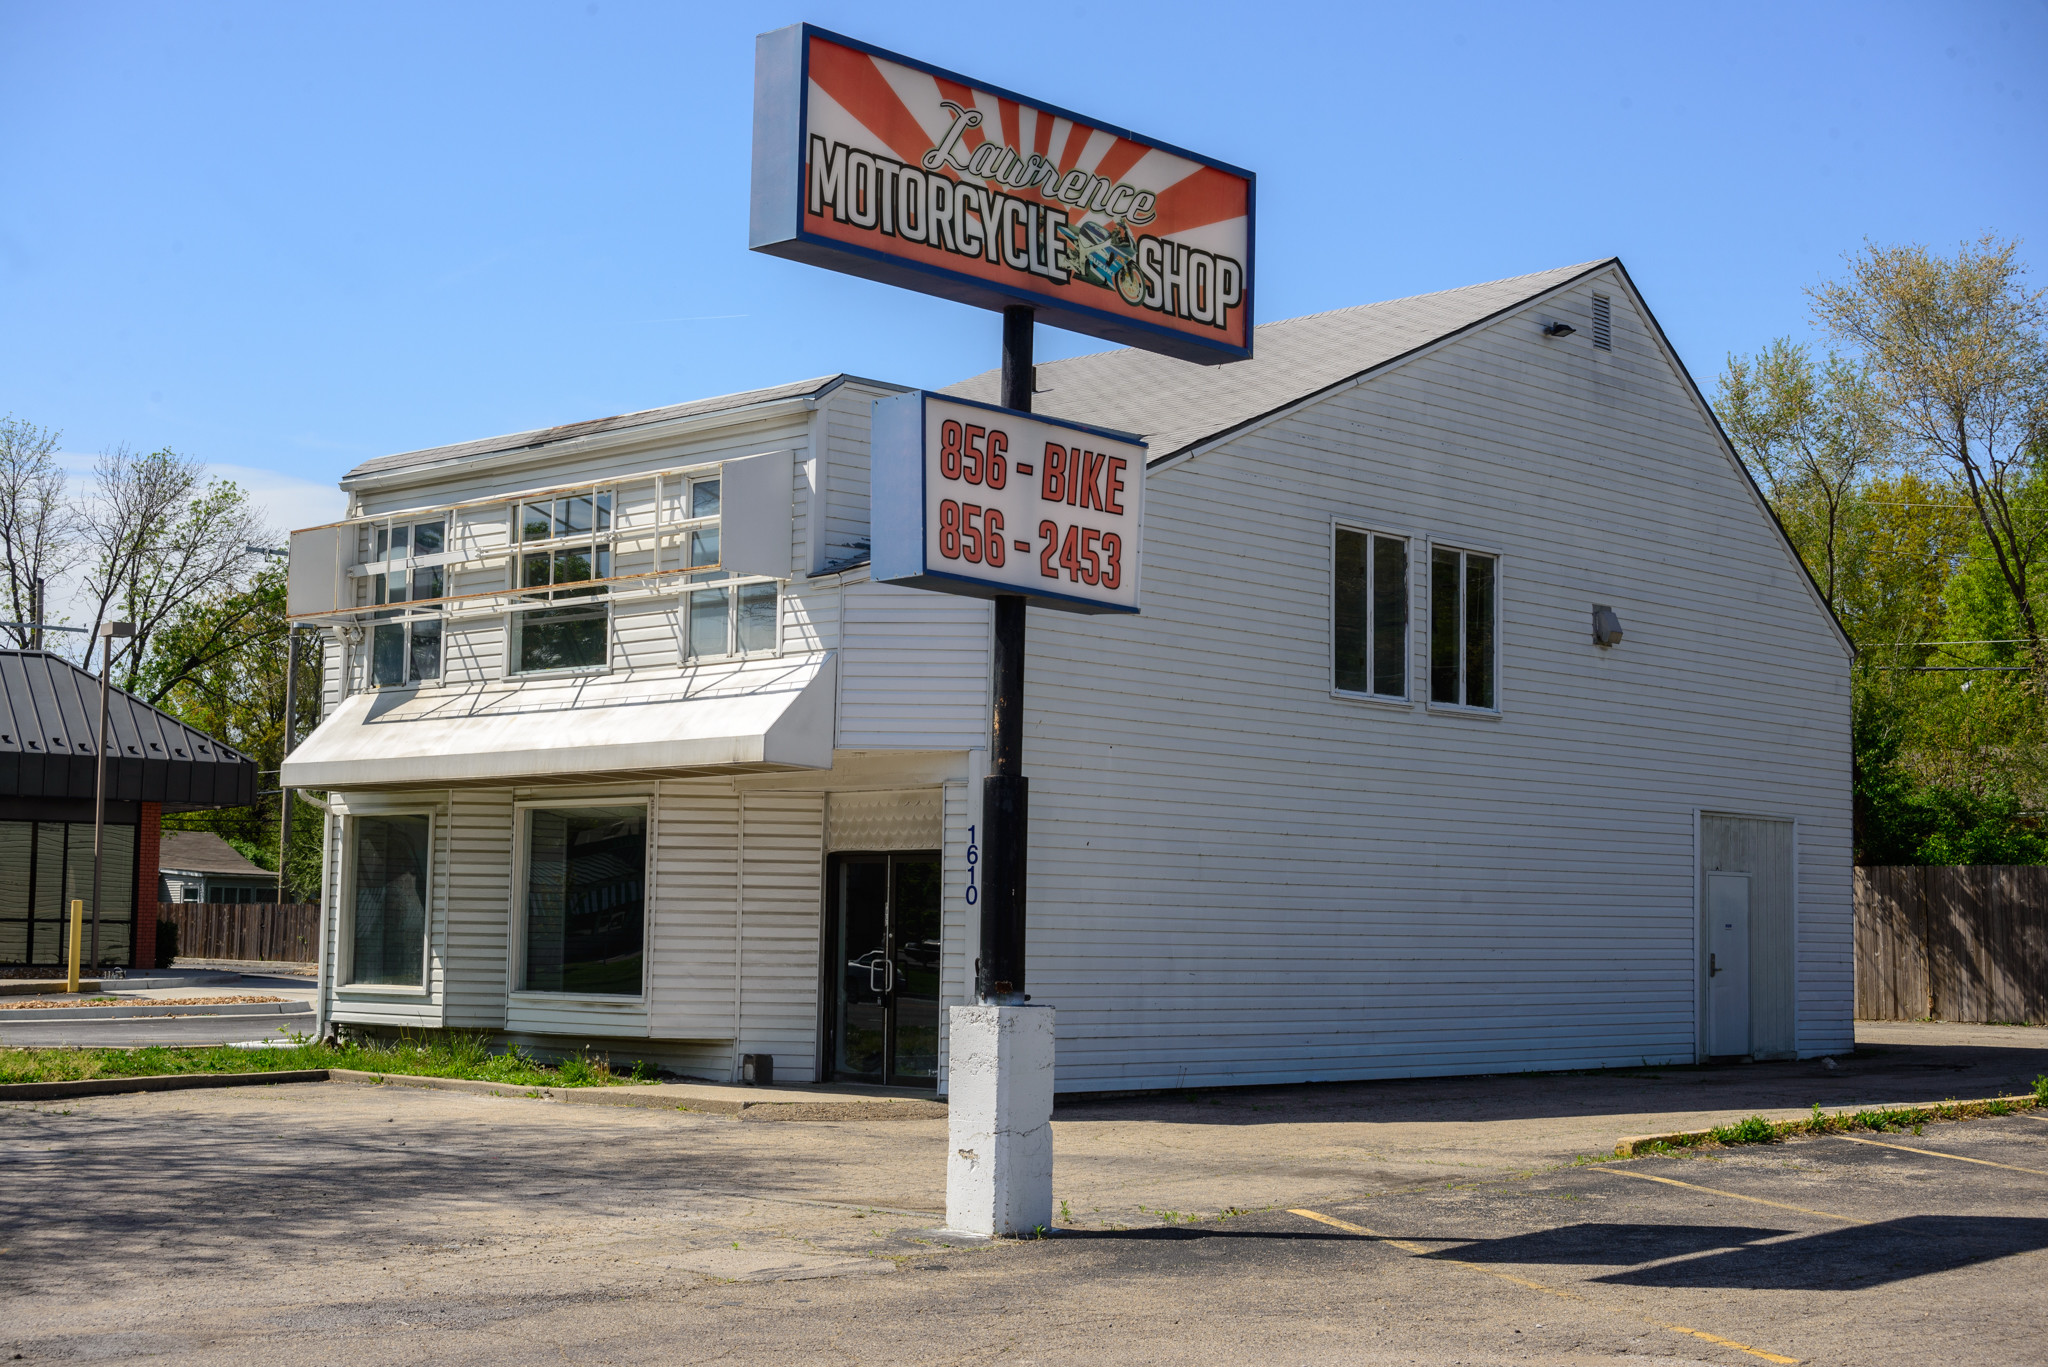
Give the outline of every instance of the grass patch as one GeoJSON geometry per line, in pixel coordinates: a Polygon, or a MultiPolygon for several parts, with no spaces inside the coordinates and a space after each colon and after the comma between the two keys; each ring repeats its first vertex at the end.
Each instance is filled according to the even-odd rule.
{"type": "Polygon", "coordinates": [[[296,1035],[288,1047],[253,1049],[225,1046],[193,1047],[0,1049],[0,1084],[67,1081],[183,1074],[255,1073],[340,1068],[376,1073],[476,1080],[529,1086],[584,1087],[653,1082],[652,1072],[644,1062],[636,1063],[628,1074],[614,1071],[607,1057],[585,1053],[549,1065],[517,1047],[493,1053],[487,1035],[453,1031],[386,1042],[351,1042],[327,1046],[296,1035]]]}
{"type": "Polygon", "coordinates": [[[1734,1124],[1713,1129],[1710,1136],[1715,1142],[1725,1145],[1753,1144],[1774,1142],[1781,1136],[1778,1125],[1759,1115],[1755,1115],[1734,1124]]]}

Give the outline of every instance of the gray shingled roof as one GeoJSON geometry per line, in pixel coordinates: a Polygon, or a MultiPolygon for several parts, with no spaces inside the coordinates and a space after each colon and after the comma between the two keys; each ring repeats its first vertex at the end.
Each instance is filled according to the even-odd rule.
{"type": "MultiPolygon", "coordinates": [[[[1154,462],[1393,360],[1414,349],[1483,322],[1588,273],[1616,264],[1611,258],[1472,286],[1263,324],[1254,329],[1254,359],[1217,366],[1197,365],[1139,349],[1122,349],[1040,364],[1034,410],[1048,415],[1140,434],[1148,440],[1154,462]]],[[[999,371],[990,370],[946,389],[947,394],[993,403],[999,396],[999,371]]]]}
{"type": "MultiPolygon", "coordinates": [[[[99,684],[97,678],[51,652],[27,650],[0,650],[0,799],[92,799],[95,791],[99,684]]],[[[117,688],[109,696],[109,726],[117,748],[107,754],[107,795],[110,800],[160,802],[171,811],[247,805],[255,800],[257,772],[254,760],[117,688]]]]}
{"type": "Polygon", "coordinates": [[[855,376],[834,375],[553,427],[379,457],[358,465],[343,476],[343,483],[362,477],[403,469],[450,464],[474,458],[525,450],[594,434],[750,407],[787,399],[817,395],[855,376]]]}
{"type": "Polygon", "coordinates": [[[205,831],[163,830],[160,839],[158,866],[161,871],[224,874],[255,878],[275,878],[276,874],[253,863],[216,833],[205,831]]]}

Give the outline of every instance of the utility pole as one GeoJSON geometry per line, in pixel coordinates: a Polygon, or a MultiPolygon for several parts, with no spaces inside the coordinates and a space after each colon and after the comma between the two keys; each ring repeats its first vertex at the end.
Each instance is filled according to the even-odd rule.
{"type": "Polygon", "coordinates": [[[98,730],[96,736],[95,818],[90,956],[95,973],[99,969],[106,792],[106,758],[109,745],[109,683],[112,642],[118,638],[133,638],[135,630],[133,624],[125,622],[103,622],[99,632],[103,647],[98,730]]]}
{"type": "MultiPolygon", "coordinates": [[[[1024,597],[1005,593],[993,599],[993,691],[991,721],[991,772],[984,779],[985,858],[977,997],[985,1005],[1021,1005],[1026,999],[1028,816],[1028,782],[1021,769],[1026,622],[1024,597]]],[[[1031,306],[1014,305],[1004,309],[1000,405],[1027,413],[1032,407],[1035,312],[1031,306]]]]}
{"type": "Polygon", "coordinates": [[[280,812],[277,900],[282,905],[286,900],[286,883],[293,811],[293,791],[282,783],[282,765],[293,749],[296,708],[296,689],[300,667],[300,635],[296,627],[288,626],[287,675],[285,683],[283,740],[279,774],[281,807],[280,812]]]}

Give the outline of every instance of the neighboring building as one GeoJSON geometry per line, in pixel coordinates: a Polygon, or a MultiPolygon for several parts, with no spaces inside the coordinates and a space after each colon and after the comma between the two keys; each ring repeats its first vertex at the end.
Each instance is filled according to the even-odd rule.
{"type": "MultiPolygon", "coordinates": [[[[1031,781],[1030,992],[1059,1009],[1059,1087],[1074,1091],[1681,1063],[1710,1055],[1803,1056],[1851,1048],[1850,647],[1619,262],[1609,261],[1260,326],[1255,360],[1211,369],[1121,350],[1039,366],[1037,409],[1149,438],[1141,616],[1031,615],[1024,764],[1031,781]]],[[[321,1003],[327,1019],[371,1028],[478,1028],[548,1049],[594,1042],[700,1075],[731,1076],[742,1053],[774,1054],[778,1076],[945,1086],[944,1006],[969,1000],[978,918],[971,910],[989,694],[989,605],[867,580],[869,406],[896,386],[840,376],[369,462],[346,476],[350,522],[294,537],[292,609],[326,625],[324,723],[286,763],[285,780],[330,802],[321,1003]]],[[[993,400],[992,373],[956,391],[993,400]]]]}
{"type": "MultiPolygon", "coordinates": [[[[68,957],[68,909],[75,897],[91,905],[100,686],[96,678],[49,651],[0,650],[0,965],[62,965],[68,957]]],[[[110,747],[105,765],[106,797],[99,925],[100,963],[154,967],[161,814],[246,804],[255,801],[254,761],[117,688],[109,694],[110,747]]]]}
{"type": "Polygon", "coordinates": [[[274,903],[278,901],[278,875],[262,869],[213,832],[173,830],[161,834],[159,900],[166,903],[274,903]]]}

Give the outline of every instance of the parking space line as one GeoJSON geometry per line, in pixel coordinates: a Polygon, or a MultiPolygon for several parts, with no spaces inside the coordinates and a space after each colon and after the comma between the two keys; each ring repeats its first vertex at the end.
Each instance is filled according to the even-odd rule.
{"type": "Polygon", "coordinates": [[[1641,1315],[1633,1311],[1607,1306],[1583,1296],[1480,1264],[1436,1254],[1420,1244],[1383,1235],[1362,1226],[1308,1209],[1291,1209],[1289,1213],[1371,1239],[1415,1255],[1432,1255],[1432,1260],[1468,1269],[1551,1296],[1572,1301],[1603,1312],[1638,1320],[1664,1330],[1689,1336],[1788,1367],[1800,1363],[1802,1359],[1778,1354],[1707,1332],[1641,1315]]]}
{"type": "Polygon", "coordinates": [[[1876,1146],[1929,1156],[1943,1157],[1947,1159],[2036,1175],[2048,1176],[2048,1170],[2034,1169],[1963,1156],[1890,1143],[1848,1135],[1836,1134],[1828,1137],[1855,1143],[1876,1146]]]}
{"type": "Polygon", "coordinates": [[[1857,1225],[1869,1224],[1874,1222],[1711,1187],[1624,1169],[1612,1168],[1591,1168],[1594,1172],[1666,1184],[1712,1194],[1857,1225]]]}

